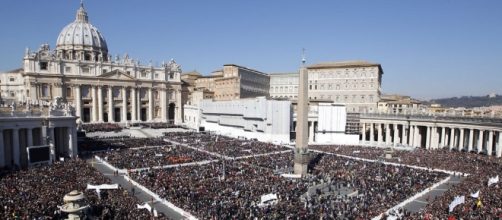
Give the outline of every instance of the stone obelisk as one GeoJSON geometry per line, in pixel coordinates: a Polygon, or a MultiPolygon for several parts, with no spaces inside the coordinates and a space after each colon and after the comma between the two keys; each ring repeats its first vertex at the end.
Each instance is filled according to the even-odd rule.
{"type": "Polygon", "coordinates": [[[308,146],[308,78],[307,69],[305,66],[305,58],[303,55],[302,61],[302,65],[300,70],[299,79],[298,101],[297,106],[297,116],[296,139],[295,153],[294,164],[294,170],[295,174],[299,174],[303,176],[307,174],[308,165],[309,161],[308,146]]]}

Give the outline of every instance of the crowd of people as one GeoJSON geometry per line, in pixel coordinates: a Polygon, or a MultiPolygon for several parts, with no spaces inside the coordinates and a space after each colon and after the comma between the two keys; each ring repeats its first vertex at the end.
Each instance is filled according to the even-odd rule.
{"type": "Polygon", "coordinates": [[[168,132],[163,134],[169,140],[184,144],[187,144],[191,146],[230,157],[237,157],[268,153],[287,150],[290,150],[282,146],[261,142],[254,140],[238,139],[217,135],[205,133],[185,132],[168,132]]]}
{"type": "Polygon", "coordinates": [[[150,146],[163,146],[167,143],[161,138],[136,138],[128,136],[123,136],[119,137],[96,138],[98,137],[90,138],[85,138],[78,142],[79,153],[86,155],[93,152],[105,151],[121,149],[136,148],[150,146]]]}
{"type": "Polygon", "coordinates": [[[60,211],[58,207],[64,204],[63,199],[64,195],[74,190],[83,191],[90,208],[84,213],[88,216],[100,219],[149,219],[153,215],[144,209],[139,209],[135,206],[142,203],[122,188],[111,190],[102,190],[100,196],[93,190],[86,190],[87,184],[99,185],[112,183],[107,178],[83,160],[75,159],[56,163],[49,166],[42,166],[14,172],[8,171],[0,173],[0,219],[66,219],[66,214],[60,211]]]}
{"type": "Polygon", "coordinates": [[[99,132],[97,131],[104,132],[118,132],[122,130],[122,127],[119,125],[115,123],[97,123],[93,124],[84,124],[80,125],[83,131],[84,130],[87,132],[99,132]]]}
{"type": "Polygon", "coordinates": [[[279,176],[275,171],[281,167],[291,165],[293,153],[287,153],[254,157],[238,160],[228,160],[199,166],[147,171],[132,174],[134,179],[173,203],[202,219],[220,218],[225,219],[285,219],[289,218],[310,219],[322,218],[363,219],[376,216],[416,193],[421,191],[444,178],[446,174],[395,166],[351,160],[330,155],[323,155],[316,164],[307,178],[297,179],[291,179],[279,176]],[[300,198],[309,188],[321,183],[344,183],[358,193],[355,197],[340,197],[335,194],[325,196],[321,194],[310,195],[307,200],[300,198]],[[275,205],[260,207],[261,196],[269,193],[278,194],[278,201],[275,205]]]}
{"type": "Polygon", "coordinates": [[[149,147],[131,148],[120,150],[114,150],[101,152],[96,155],[98,155],[106,160],[114,166],[121,169],[127,169],[148,168],[167,165],[180,164],[216,159],[211,155],[188,148],[179,146],[172,146],[164,144],[163,146],[149,147]]]}
{"type": "Polygon", "coordinates": [[[409,151],[396,150],[392,151],[388,149],[383,148],[356,146],[311,146],[315,149],[333,153],[370,159],[377,159],[404,164],[451,171],[469,174],[459,184],[451,185],[448,190],[438,197],[429,199],[429,204],[420,212],[413,215],[416,218],[429,218],[446,219],[450,217],[468,219],[491,219],[502,218],[502,185],[498,183],[488,186],[488,180],[497,176],[502,176],[502,159],[474,153],[460,152],[455,150],[451,151],[447,149],[428,150],[420,148],[409,151]],[[465,202],[450,212],[448,207],[456,196],[465,196],[465,202]],[[392,158],[387,158],[383,156],[387,152],[392,154],[392,158]],[[475,198],[470,195],[479,191],[479,197],[475,198]]]}

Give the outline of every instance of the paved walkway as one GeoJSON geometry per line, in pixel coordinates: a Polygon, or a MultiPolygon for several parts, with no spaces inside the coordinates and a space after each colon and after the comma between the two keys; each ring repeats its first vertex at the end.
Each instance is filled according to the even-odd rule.
{"type": "MultiPolygon", "coordinates": [[[[95,169],[99,171],[113,182],[119,184],[122,188],[128,190],[131,194],[131,189],[134,187],[135,189],[135,197],[139,199],[139,200],[143,202],[147,202],[151,205],[152,198],[146,193],[139,188],[132,185],[122,175],[116,176],[113,175],[113,171],[109,168],[101,163],[94,160],[89,160],[89,163],[91,163],[95,169]]],[[[186,219],[182,215],[165,205],[160,202],[154,200],[153,207],[158,211],[156,212],[162,213],[170,218],[177,220],[186,219]]]]}
{"type": "Polygon", "coordinates": [[[465,177],[454,176],[450,176],[450,180],[442,184],[430,191],[429,192],[404,206],[404,209],[411,212],[417,212],[424,208],[429,202],[427,201],[432,201],[437,197],[441,195],[450,188],[454,185],[458,184],[463,181],[465,177]]]}

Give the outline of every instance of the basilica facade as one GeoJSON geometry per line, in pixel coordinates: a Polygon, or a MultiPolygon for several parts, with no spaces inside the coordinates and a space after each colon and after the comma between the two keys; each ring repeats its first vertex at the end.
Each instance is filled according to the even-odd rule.
{"type": "Polygon", "coordinates": [[[181,67],[173,60],[164,63],[160,66],[154,66],[150,64],[141,64],[127,55],[114,57],[109,54],[105,39],[98,29],[90,23],[83,3],[77,11],[75,20],[62,29],[57,39],[56,47],[53,51],[48,44],[44,44],[36,51],[26,50],[23,60],[23,67],[17,73],[22,75],[23,81],[22,87],[18,88],[18,92],[23,93],[26,100],[51,101],[58,97],[72,105],[75,109],[76,116],[84,123],[105,122],[167,122],[180,124],[182,119],[182,98],[181,67]]]}

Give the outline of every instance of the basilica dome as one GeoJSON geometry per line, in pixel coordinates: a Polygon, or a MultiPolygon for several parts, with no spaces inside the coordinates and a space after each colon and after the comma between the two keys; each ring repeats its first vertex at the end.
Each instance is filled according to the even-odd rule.
{"type": "Polygon", "coordinates": [[[77,12],[75,21],[67,25],[60,33],[57,40],[56,49],[58,56],[63,59],[97,61],[104,61],[108,60],[108,50],[106,41],[98,29],[89,23],[87,14],[82,3],[77,12]]]}

